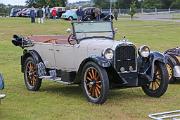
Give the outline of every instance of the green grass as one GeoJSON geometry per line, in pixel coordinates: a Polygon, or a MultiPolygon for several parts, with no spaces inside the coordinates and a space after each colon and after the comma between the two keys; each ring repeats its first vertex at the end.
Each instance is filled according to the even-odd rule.
{"type": "MultiPolygon", "coordinates": [[[[36,92],[31,92],[26,89],[23,80],[23,75],[20,71],[20,57],[22,53],[21,49],[12,45],[11,40],[13,34],[19,34],[25,36],[35,34],[66,34],[65,30],[71,26],[69,22],[60,20],[54,21],[50,20],[42,24],[31,24],[29,19],[11,18],[0,18],[0,70],[3,74],[5,79],[6,87],[1,93],[6,93],[7,97],[2,102],[0,106],[0,120],[86,120],[135,120],[143,120],[148,119],[147,115],[150,113],[173,110],[180,109],[180,84],[170,85],[166,94],[160,98],[152,98],[145,95],[140,88],[113,90],[110,91],[107,102],[102,105],[95,105],[88,103],[83,95],[80,87],[76,86],[66,86],[53,82],[47,81],[43,81],[40,91],[36,92]]],[[[150,46],[152,50],[157,50],[162,52],[167,49],[175,47],[180,45],[180,23],[171,22],[135,21],[120,20],[114,23],[114,26],[118,28],[119,30],[117,34],[116,39],[120,40],[124,35],[138,46],[146,44],[150,46]]]]}

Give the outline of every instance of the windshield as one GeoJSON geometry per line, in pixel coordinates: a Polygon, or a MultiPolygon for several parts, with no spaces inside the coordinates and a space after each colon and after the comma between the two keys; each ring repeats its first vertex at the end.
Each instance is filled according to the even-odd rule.
{"type": "Polygon", "coordinates": [[[114,37],[113,31],[112,24],[111,22],[75,22],[74,24],[73,22],[74,32],[74,33],[76,37],[76,39],[80,40],[83,39],[93,37],[106,37],[111,39],[115,38],[114,37]]]}

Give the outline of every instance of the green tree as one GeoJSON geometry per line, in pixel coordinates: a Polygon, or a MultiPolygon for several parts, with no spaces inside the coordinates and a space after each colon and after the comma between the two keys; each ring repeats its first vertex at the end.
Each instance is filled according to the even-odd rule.
{"type": "Polygon", "coordinates": [[[180,0],[178,0],[174,1],[171,5],[170,8],[179,9],[180,9],[180,0]]]}
{"type": "Polygon", "coordinates": [[[172,3],[176,1],[177,0],[161,0],[162,4],[162,8],[165,9],[171,8],[169,7],[173,4],[172,3]]]}
{"type": "Polygon", "coordinates": [[[129,14],[131,18],[132,21],[133,19],[133,18],[136,13],[136,8],[137,10],[136,5],[136,1],[132,1],[132,3],[130,5],[130,10],[129,14]]]}
{"type": "Polygon", "coordinates": [[[59,6],[63,7],[67,6],[66,5],[67,0],[27,0],[26,3],[30,8],[32,6],[37,7],[41,7],[47,5],[49,5],[51,7],[59,6]]]}
{"type": "Polygon", "coordinates": [[[144,0],[143,5],[142,7],[148,9],[161,8],[162,8],[163,4],[162,4],[161,0],[144,0]]]}

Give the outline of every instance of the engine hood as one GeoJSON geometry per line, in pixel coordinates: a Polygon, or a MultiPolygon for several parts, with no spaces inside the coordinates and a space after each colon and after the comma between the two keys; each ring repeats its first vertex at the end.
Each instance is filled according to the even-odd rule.
{"type": "Polygon", "coordinates": [[[126,45],[132,44],[131,42],[127,42],[120,40],[122,41],[113,40],[105,38],[92,38],[94,39],[90,39],[82,40],[80,43],[80,45],[84,47],[87,46],[88,53],[90,56],[93,55],[101,55],[101,54],[105,49],[110,48],[113,50],[115,50],[118,45],[123,44],[128,44],[126,45]]]}

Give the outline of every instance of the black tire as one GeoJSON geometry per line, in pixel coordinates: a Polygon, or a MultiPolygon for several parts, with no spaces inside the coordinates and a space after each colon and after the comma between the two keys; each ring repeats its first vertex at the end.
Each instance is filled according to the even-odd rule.
{"type": "Polygon", "coordinates": [[[108,76],[106,70],[95,63],[93,62],[87,62],[83,68],[81,77],[82,79],[81,81],[83,92],[86,97],[88,101],[97,104],[102,104],[107,100],[107,96],[109,91],[109,81],[108,76]]]}
{"type": "Polygon", "coordinates": [[[173,70],[173,66],[174,66],[170,59],[168,57],[166,65],[168,71],[169,79],[169,83],[172,84],[176,82],[176,78],[172,75],[174,74],[173,70]]]}
{"type": "Polygon", "coordinates": [[[168,87],[168,74],[165,64],[160,62],[156,62],[155,64],[155,68],[153,81],[146,85],[142,86],[142,88],[145,94],[152,97],[161,97],[166,91],[168,87]]]}
{"type": "Polygon", "coordinates": [[[24,66],[24,81],[27,89],[31,91],[38,91],[41,86],[42,81],[43,80],[38,78],[38,73],[36,64],[37,64],[33,58],[32,57],[28,57],[25,61],[24,66]]]}

